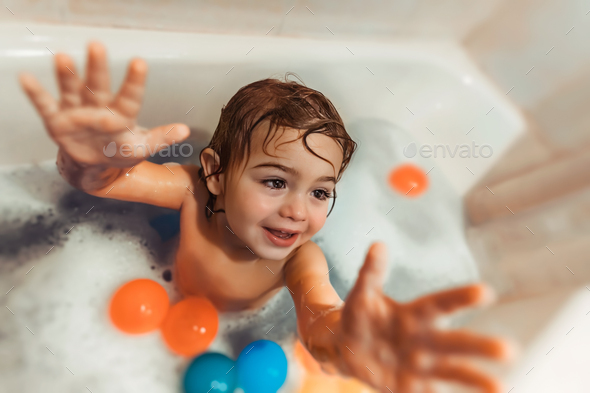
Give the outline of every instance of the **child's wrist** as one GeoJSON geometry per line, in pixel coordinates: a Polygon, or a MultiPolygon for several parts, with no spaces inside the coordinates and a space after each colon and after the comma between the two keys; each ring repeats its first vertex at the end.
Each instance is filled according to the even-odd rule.
{"type": "Polygon", "coordinates": [[[340,364],[340,348],[338,344],[338,337],[340,330],[340,319],[342,306],[339,305],[320,311],[316,317],[308,324],[306,331],[305,337],[302,337],[305,346],[313,357],[319,362],[325,365],[329,363],[341,372],[344,373],[340,364]]]}

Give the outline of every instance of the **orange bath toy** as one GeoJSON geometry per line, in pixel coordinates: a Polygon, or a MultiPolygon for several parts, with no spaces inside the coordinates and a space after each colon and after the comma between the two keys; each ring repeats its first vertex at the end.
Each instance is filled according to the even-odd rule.
{"type": "Polygon", "coordinates": [[[426,173],[420,168],[412,164],[404,164],[395,168],[389,173],[388,180],[391,187],[401,194],[410,197],[417,197],[424,193],[428,187],[429,182],[426,173]]]}
{"type": "Polygon", "coordinates": [[[169,312],[162,325],[161,330],[164,340],[170,350],[180,355],[190,357],[194,356],[206,350],[217,334],[218,326],[218,315],[217,311],[211,302],[205,298],[197,297],[187,297],[170,308],[169,312]]]}
{"type": "Polygon", "coordinates": [[[164,320],[169,308],[169,298],[164,288],[155,281],[147,279],[137,279],[127,283],[119,288],[112,297],[109,309],[110,317],[112,322],[117,328],[126,333],[133,334],[140,334],[149,332],[158,328],[164,320]]]}

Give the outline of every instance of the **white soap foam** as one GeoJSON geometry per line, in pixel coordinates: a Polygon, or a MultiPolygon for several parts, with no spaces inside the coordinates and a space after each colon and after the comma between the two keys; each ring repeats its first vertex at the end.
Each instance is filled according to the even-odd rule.
{"type": "MultiPolygon", "coordinates": [[[[162,244],[155,230],[149,226],[149,219],[171,211],[162,208],[93,197],[72,188],[60,176],[53,162],[45,162],[38,166],[6,168],[0,174],[0,185],[4,191],[0,205],[2,221],[0,232],[0,290],[9,293],[0,297],[3,313],[0,328],[0,380],[7,391],[33,392],[42,390],[46,392],[85,391],[86,387],[93,392],[140,392],[153,393],[179,391],[182,375],[189,361],[168,351],[158,332],[137,336],[128,336],[115,329],[108,319],[108,304],[113,293],[122,284],[135,278],[149,278],[163,284],[173,303],[181,299],[172,282],[167,282],[161,277],[164,271],[171,268],[178,239],[162,244]]],[[[221,352],[235,359],[241,350],[251,342],[260,339],[269,339],[282,344],[290,361],[289,377],[285,385],[286,392],[298,383],[298,371],[290,351],[295,338],[296,320],[294,311],[284,315],[293,304],[285,288],[259,311],[229,313],[220,315],[218,335],[208,350],[221,352]]]]}

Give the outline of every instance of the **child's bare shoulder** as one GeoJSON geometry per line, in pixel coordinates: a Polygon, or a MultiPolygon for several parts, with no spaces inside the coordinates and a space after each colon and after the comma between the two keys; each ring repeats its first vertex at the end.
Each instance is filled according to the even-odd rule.
{"type": "Polygon", "coordinates": [[[306,255],[315,254],[319,253],[319,254],[323,255],[323,253],[321,249],[314,241],[310,240],[309,240],[303,244],[299,247],[296,250],[291,257],[295,257],[297,255],[306,255]]]}
{"type": "Polygon", "coordinates": [[[200,184],[202,184],[202,181],[200,180],[200,176],[199,172],[201,168],[199,165],[193,164],[185,164],[187,165],[183,165],[184,169],[189,175],[190,177],[191,185],[195,188],[200,184]]]}
{"type": "Polygon", "coordinates": [[[288,260],[285,267],[285,272],[288,274],[295,274],[296,276],[307,275],[325,274],[327,271],[327,261],[321,248],[316,243],[311,240],[309,240],[295,250],[288,260]]]}
{"type": "Polygon", "coordinates": [[[175,174],[179,171],[185,185],[185,202],[187,199],[194,201],[199,206],[204,206],[203,197],[203,184],[200,180],[199,171],[201,166],[194,164],[184,164],[180,165],[175,163],[166,163],[162,165],[167,166],[171,164],[170,168],[175,174]]]}

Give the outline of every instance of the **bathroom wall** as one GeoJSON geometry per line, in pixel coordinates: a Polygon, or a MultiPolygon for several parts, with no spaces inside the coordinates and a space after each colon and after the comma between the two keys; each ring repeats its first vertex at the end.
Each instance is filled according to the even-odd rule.
{"type": "Polygon", "coordinates": [[[590,113],[587,109],[587,104],[590,100],[590,47],[587,42],[590,35],[590,2],[577,0],[520,0],[515,2],[503,2],[496,7],[486,20],[478,24],[464,39],[464,44],[480,67],[493,78],[503,91],[510,92],[508,96],[529,115],[537,141],[556,153],[590,146],[590,113]]]}
{"type": "Polygon", "coordinates": [[[466,197],[465,204],[472,224],[467,233],[484,275],[496,288],[504,299],[522,298],[588,282],[590,274],[583,257],[590,252],[590,228],[587,224],[590,211],[590,112],[587,107],[590,100],[590,2],[575,0],[520,0],[500,3],[487,19],[478,25],[464,37],[463,44],[478,65],[520,109],[528,123],[527,131],[466,197]]]}
{"type": "Polygon", "coordinates": [[[329,39],[333,36],[366,39],[384,39],[414,37],[459,39],[489,17],[504,0],[449,0],[442,2],[434,0],[408,0],[384,2],[379,0],[357,1],[320,0],[304,1],[293,0],[271,1],[257,0],[251,1],[163,0],[156,1],[104,0],[99,2],[90,0],[62,0],[48,1],[26,0],[5,0],[4,4],[13,14],[5,9],[0,14],[0,20],[9,18],[42,22],[70,23],[87,25],[136,28],[257,35],[265,34],[329,39]]]}

